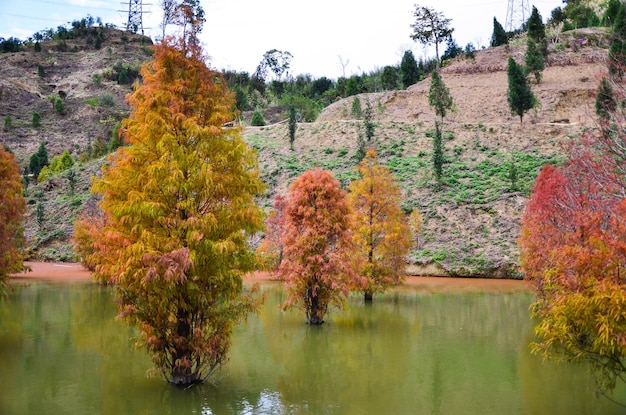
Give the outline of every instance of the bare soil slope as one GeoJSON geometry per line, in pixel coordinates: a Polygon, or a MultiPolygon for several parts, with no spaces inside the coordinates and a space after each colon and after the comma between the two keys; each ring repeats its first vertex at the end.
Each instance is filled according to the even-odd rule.
{"type": "MultiPolygon", "coordinates": [[[[423,214],[424,222],[418,248],[411,254],[408,272],[415,275],[519,277],[516,239],[519,234],[519,223],[532,183],[543,163],[562,161],[564,145],[588,128],[593,128],[595,93],[600,77],[606,70],[604,45],[594,42],[575,49],[552,50],[541,84],[532,83],[532,88],[540,103],[538,107],[525,115],[523,122],[510,112],[507,101],[507,84],[506,63],[509,55],[523,63],[524,47],[501,47],[477,52],[474,60],[459,58],[442,69],[442,77],[454,98],[456,110],[445,118],[443,126],[447,163],[444,167],[444,184],[438,185],[432,175],[432,132],[434,128],[435,114],[428,104],[429,78],[403,91],[389,91],[357,95],[362,105],[368,100],[374,109],[376,126],[374,143],[381,160],[389,166],[402,185],[405,195],[404,208],[408,211],[416,207],[423,214]],[[518,170],[519,182],[514,185],[508,179],[511,164],[518,170]]],[[[245,129],[247,139],[258,151],[265,180],[271,186],[267,196],[286,192],[291,181],[305,170],[316,166],[332,170],[345,186],[356,177],[353,170],[356,164],[353,157],[361,124],[350,115],[353,96],[334,103],[325,109],[314,124],[299,124],[294,153],[288,149],[287,126],[283,124],[245,129]]]]}

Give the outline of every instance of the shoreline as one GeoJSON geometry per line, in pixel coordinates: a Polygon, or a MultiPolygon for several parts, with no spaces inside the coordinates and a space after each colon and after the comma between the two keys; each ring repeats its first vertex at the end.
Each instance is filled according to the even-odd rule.
{"type": "MultiPolygon", "coordinates": [[[[407,276],[404,282],[400,287],[408,287],[419,291],[432,292],[445,292],[449,293],[460,292],[497,292],[502,293],[525,292],[532,292],[532,288],[526,281],[509,279],[476,278],[439,277],[431,276],[407,276]]],[[[28,262],[23,263],[31,270],[9,275],[9,283],[27,283],[31,281],[62,282],[93,282],[91,272],[78,263],[28,262]]],[[[254,271],[244,275],[244,282],[251,283],[280,282],[272,277],[269,272],[254,271]]]]}

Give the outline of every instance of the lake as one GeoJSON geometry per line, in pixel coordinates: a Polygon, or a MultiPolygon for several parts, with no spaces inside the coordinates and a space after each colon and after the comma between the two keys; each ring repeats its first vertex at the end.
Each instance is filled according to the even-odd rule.
{"type": "MultiPolygon", "coordinates": [[[[620,414],[624,409],[594,394],[593,378],[585,366],[550,363],[530,354],[528,344],[533,338],[528,308],[534,297],[528,291],[504,292],[430,292],[418,286],[402,287],[376,297],[372,305],[366,305],[360,296],[351,296],[343,312],[332,308],[323,327],[308,326],[303,311],[283,311],[277,306],[286,298],[280,283],[262,283],[266,300],[260,311],[235,329],[230,359],[213,382],[183,390],[167,385],[160,377],[147,375],[152,363],[144,351],[132,348],[135,331],[117,320],[112,290],[89,283],[32,282],[28,285],[15,285],[0,305],[0,414],[435,414],[620,414]]],[[[621,387],[613,397],[626,402],[626,388],[621,387]]]]}

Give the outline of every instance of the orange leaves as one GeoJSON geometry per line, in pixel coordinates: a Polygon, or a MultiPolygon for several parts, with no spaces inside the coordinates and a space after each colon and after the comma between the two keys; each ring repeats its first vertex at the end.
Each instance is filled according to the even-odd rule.
{"type": "MultiPolygon", "coordinates": [[[[341,305],[343,297],[351,290],[364,292],[367,297],[401,281],[405,271],[404,257],[408,254],[412,241],[410,229],[405,216],[400,208],[400,190],[387,168],[379,164],[375,152],[371,150],[358,167],[363,178],[351,182],[349,194],[341,190],[338,181],[328,172],[319,169],[308,171],[294,181],[286,197],[278,196],[273,214],[268,222],[268,235],[258,250],[268,254],[272,252],[282,253],[278,276],[285,279],[288,296],[285,307],[299,306],[305,309],[310,324],[321,324],[329,304],[341,305]]],[[[414,217],[416,232],[419,232],[420,220],[418,212],[414,217]]]]}
{"type": "Polygon", "coordinates": [[[238,129],[223,130],[222,124],[231,119],[232,97],[216,73],[206,67],[199,54],[187,55],[188,49],[175,41],[169,40],[155,47],[154,60],[142,68],[143,83],[127,98],[132,108],[131,116],[123,122],[124,134],[129,146],[122,148],[113,155],[101,178],[94,181],[93,191],[103,196],[100,205],[105,219],[101,226],[83,222],[76,237],[91,247],[97,275],[117,284],[116,295],[121,314],[130,322],[138,323],[148,350],[167,378],[174,383],[191,383],[202,380],[224,360],[233,324],[243,318],[257,304],[253,299],[242,296],[241,274],[253,266],[253,255],[248,245],[248,238],[262,228],[263,213],[254,200],[263,190],[254,153],[243,142],[238,129]],[[81,227],[86,230],[84,239],[80,232],[81,227]]]}
{"type": "Polygon", "coordinates": [[[339,182],[327,171],[316,169],[304,173],[292,183],[284,210],[284,231],[281,236],[281,241],[284,247],[284,257],[279,269],[279,276],[285,279],[288,299],[284,306],[299,306],[305,309],[309,324],[322,324],[324,316],[330,304],[341,305],[343,297],[354,283],[356,275],[352,266],[353,248],[349,223],[350,210],[345,198],[345,192],[340,189],[339,182]]]}
{"type": "Polygon", "coordinates": [[[375,150],[369,150],[357,168],[362,178],[351,182],[348,200],[352,208],[352,219],[354,230],[354,242],[362,259],[358,266],[360,275],[366,279],[363,289],[367,299],[371,299],[372,293],[384,291],[389,286],[400,283],[404,276],[405,266],[404,258],[408,253],[411,247],[411,236],[406,217],[400,208],[400,189],[393,179],[389,170],[378,162],[375,150]]]}
{"type": "MultiPolygon", "coordinates": [[[[547,166],[539,174],[522,220],[521,235],[519,239],[520,261],[525,275],[536,287],[540,295],[532,310],[533,315],[541,319],[535,330],[540,341],[533,345],[534,350],[559,359],[590,361],[599,375],[599,389],[612,390],[617,379],[626,375],[626,368],[623,363],[626,356],[626,231],[626,179],[618,174],[623,163],[622,157],[611,152],[604,133],[598,131],[597,136],[588,135],[568,149],[569,160],[558,168],[547,166]]],[[[611,140],[624,140],[612,135],[611,140]]]]}
{"type": "Polygon", "coordinates": [[[26,201],[22,194],[22,183],[18,165],[13,155],[7,151],[0,144],[0,257],[0,293],[3,281],[9,273],[20,270],[22,266],[24,256],[22,250],[24,243],[22,222],[26,209],[26,201]]]}

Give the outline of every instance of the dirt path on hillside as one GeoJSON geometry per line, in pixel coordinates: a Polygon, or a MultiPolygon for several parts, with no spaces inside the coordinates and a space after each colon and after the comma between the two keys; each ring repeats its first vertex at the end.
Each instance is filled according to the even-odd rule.
{"type": "MultiPolygon", "coordinates": [[[[526,281],[503,279],[466,278],[408,276],[403,285],[420,291],[429,292],[495,292],[506,293],[531,291],[530,287],[526,281]]],[[[92,281],[92,274],[80,264],[73,263],[24,262],[32,270],[11,275],[10,282],[17,283],[26,283],[30,281],[37,281],[74,282],[79,281],[88,282],[92,281]]],[[[277,282],[270,273],[257,271],[249,273],[244,278],[246,282],[254,283],[261,282],[277,282]]]]}

